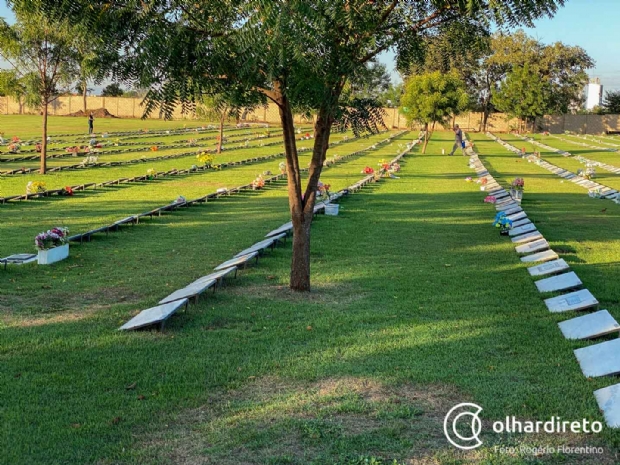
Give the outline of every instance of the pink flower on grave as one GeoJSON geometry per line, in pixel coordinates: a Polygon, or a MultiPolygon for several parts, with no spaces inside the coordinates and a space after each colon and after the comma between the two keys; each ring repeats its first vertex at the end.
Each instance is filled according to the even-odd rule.
{"type": "Polygon", "coordinates": [[[485,203],[489,203],[494,204],[496,203],[496,197],[492,196],[487,196],[484,200],[485,203]]]}

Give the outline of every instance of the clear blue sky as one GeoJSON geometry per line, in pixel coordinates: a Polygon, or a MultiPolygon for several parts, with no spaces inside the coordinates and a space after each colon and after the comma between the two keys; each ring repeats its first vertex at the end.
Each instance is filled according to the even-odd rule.
{"type": "MultiPolygon", "coordinates": [[[[535,28],[525,28],[526,32],[544,43],[562,42],[568,45],[580,45],[596,61],[596,68],[589,71],[590,77],[599,77],[605,90],[620,90],[620,0],[567,0],[566,5],[558,11],[554,18],[537,20],[535,28]]],[[[387,64],[389,69],[394,69],[394,53],[387,53],[380,56],[381,61],[387,64]]]]}
{"type": "MultiPolygon", "coordinates": [[[[605,89],[610,90],[620,90],[620,0],[567,0],[565,7],[560,9],[556,16],[551,19],[542,19],[537,22],[535,28],[525,29],[528,33],[545,43],[552,43],[558,41],[571,45],[578,45],[584,48],[596,62],[596,68],[590,71],[591,77],[599,77],[605,89]]],[[[380,60],[386,63],[391,71],[394,67],[394,56],[392,52],[381,55],[380,60]]],[[[9,21],[12,15],[3,0],[0,4],[0,15],[9,21]]]]}

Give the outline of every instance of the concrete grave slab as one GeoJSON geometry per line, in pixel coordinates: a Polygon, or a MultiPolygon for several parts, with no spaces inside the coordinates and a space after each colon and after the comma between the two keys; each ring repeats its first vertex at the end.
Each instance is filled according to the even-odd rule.
{"type": "Polygon", "coordinates": [[[563,291],[580,287],[584,284],[582,282],[574,272],[569,272],[562,274],[556,276],[540,280],[535,283],[539,292],[554,292],[563,291]]]}
{"type": "Polygon", "coordinates": [[[531,255],[525,256],[521,258],[521,262],[527,263],[544,262],[554,260],[558,258],[557,253],[552,250],[544,250],[546,251],[539,252],[531,255]]]}
{"type": "Polygon", "coordinates": [[[568,265],[564,259],[558,259],[550,262],[533,267],[527,268],[530,275],[534,277],[546,276],[559,273],[569,269],[568,265]]]}
{"type": "Polygon", "coordinates": [[[607,425],[611,428],[620,428],[620,384],[616,384],[611,386],[594,391],[594,395],[600,409],[603,413],[607,425]]]}
{"type": "Polygon", "coordinates": [[[530,219],[529,218],[526,218],[513,222],[513,227],[519,227],[532,223],[530,219]]]}
{"type": "Polygon", "coordinates": [[[511,241],[516,244],[523,244],[541,239],[543,238],[542,234],[537,231],[529,233],[518,236],[512,237],[511,241]]]}
{"type": "Polygon", "coordinates": [[[536,231],[536,226],[532,223],[520,227],[514,228],[509,231],[509,236],[514,237],[522,234],[529,233],[536,231]]]}
{"type": "Polygon", "coordinates": [[[180,308],[188,304],[188,299],[182,299],[167,304],[161,305],[144,310],[120,327],[119,330],[133,330],[157,324],[163,325],[166,320],[180,308]]]}
{"type": "Polygon", "coordinates": [[[216,282],[215,278],[210,280],[206,280],[195,282],[191,284],[184,288],[178,290],[163,299],[159,301],[159,304],[163,304],[171,302],[182,299],[186,299],[197,298],[201,294],[214,285],[216,282]]]}
{"type": "Polygon", "coordinates": [[[508,215],[509,215],[523,211],[523,210],[520,206],[516,206],[505,210],[505,214],[508,215]]]}
{"type": "Polygon", "coordinates": [[[599,303],[589,290],[584,289],[578,291],[545,300],[545,303],[550,312],[554,313],[558,313],[570,311],[579,311],[598,306],[599,303]]]}
{"type": "Polygon", "coordinates": [[[21,265],[37,261],[37,254],[22,253],[20,254],[14,254],[4,258],[0,259],[1,262],[5,262],[9,264],[21,265]]]}
{"type": "Polygon", "coordinates": [[[620,333],[620,325],[610,314],[607,310],[600,310],[600,311],[571,319],[558,323],[559,327],[566,339],[576,340],[583,339],[590,339],[603,336],[614,333],[620,333]]]}
{"type": "Polygon", "coordinates": [[[221,264],[213,270],[218,271],[235,266],[239,267],[240,266],[245,265],[254,258],[258,257],[258,252],[254,252],[247,255],[236,257],[221,264]]]}
{"type": "Polygon", "coordinates": [[[515,248],[516,252],[520,254],[525,254],[537,252],[549,249],[549,243],[544,239],[541,239],[520,245],[515,248]]]}
{"type": "Polygon", "coordinates": [[[587,377],[596,377],[612,375],[620,373],[620,338],[609,341],[574,350],[574,353],[579,363],[583,373],[587,377]]]}
{"type": "Polygon", "coordinates": [[[508,219],[514,222],[517,221],[527,218],[527,214],[523,211],[521,212],[520,212],[507,216],[508,219]]]}

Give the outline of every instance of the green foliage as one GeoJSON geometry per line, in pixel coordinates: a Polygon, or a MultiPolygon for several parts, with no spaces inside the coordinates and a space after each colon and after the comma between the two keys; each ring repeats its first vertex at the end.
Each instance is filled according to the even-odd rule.
{"type": "Polygon", "coordinates": [[[124,91],[118,83],[112,83],[108,85],[102,90],[101,96],[105,96],[114,97],[119,97],[124,95],[124,91]]]}
{"type": "Polygon", "coordinates": [[[604,98],[603,105],[605,112],[612,114],[620,114],[620,91],[607,91],[604,98]]]}
{"type": "Polygon", "coordinates": [[[459,114],[467,108],[469,100],[463,81],[454,72],[446,74],[437,71],[416,76],[410,76],[405,85],[405,91],[401,101],[400,111],[407,119],[408,123],[418,122],[428,125],[435,123],[447,123],[451,117],[459,114]]]}
{"type": "Polygon", "coordinates": [[[496,107],[511,116],[526,120],[530,120],[538,116],[542,116],[547,112],[548,108],[549,83],[540,79],[539,70],[535,67],[526,64],[523,66],[517,66],[507,77],[498,90],[493,92],[493,100],[496,107]]]}

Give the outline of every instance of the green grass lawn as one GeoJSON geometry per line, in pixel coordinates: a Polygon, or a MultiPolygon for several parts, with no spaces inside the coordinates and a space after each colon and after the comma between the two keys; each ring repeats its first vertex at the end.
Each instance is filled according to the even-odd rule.
{"type": "MultiPolygon", "coordinates": [[[[173,213],[72,248],[70,259],[47,268],[27,266],[0,272],[0,393],[0,415],[5,426],[0,435],[0,463],[67,463],[362,464],[377,456],[387,463],[496,464],[615,464],[620,435],[609,429],[599,436],[539,436],[483,434],[485,445],[473,453],[457,453],[443,437],[443,415],[457,403],[472,401],[482,406],[485,423],[508,416],[543,421],[554,415],[569,419],[602,420],[591,391],[615,383],[614,379],[585,379],[571,350],[588,344],[565,341],[556,324],[564,317],[549,313],[512,244],[490,225],[496,210],[485,203],[477,185],[463,181],[470,173],[466,157],[439,155],[452,146],[452,134],[436,132],[424,156],[417,149],[403,160],[400,179],[384,180],[342,200],[340,217],[317,216],[312,231],[312,293],[300,296],[287,290],[291,243],[273,251],[222,290],[168,321],[166,332],[117,333],[116,328],[135,314],[259,239],[289,218],[284,183],[173,213]],[[493,445],[603,445],[605,456],[505,456],[494,451],[493,445]]],[[[502,184],[523,175],[526,185],[523,207],[552,245],[569,262],[585,284],[615,317],[620,319],[620,236],[620,212],[614,205],[589,199],[583,189],[520,159],[483,136],[473,136],[482,160],[502,184]]],[[[0,221],[0,238],[28,247],[34,223],[58,207],[69,217],[97,224],[114,209],[145,210],[146,205],[173,198],[198,178],[191,177],[72,198],[10,205],[11,222],[0,221]]],[[[322,177],[335,191],[364,176],[359,171],[396,155],[400,140],[326,170],[322,177]]],[[[203,175],[210,190],[244,168],[203,175]]]]}
{"type": "MultiPolygon", "coordinates": [[[[96,118],[94,124],[95,134],[106,132],[112,133],[130,131],[140,131],[145,129],[156,131],[201,127],[212,123],[199,120],[175,120],[169,121],[157,119],[103,118],[96,118]]],[[[34,115],[0,115],[0,132],[4,133],[4,138],[9,139],[16,135],[23,139],[40,138],[42,133],[42,117],[34,115]]],[[[48,132],[53,138],[55,134],[73,134],[77,137],[88,134],[88,124],[87,117],[74,117],[50,116],[48,122],[48,132]]]]}

